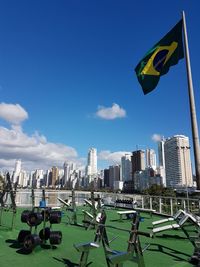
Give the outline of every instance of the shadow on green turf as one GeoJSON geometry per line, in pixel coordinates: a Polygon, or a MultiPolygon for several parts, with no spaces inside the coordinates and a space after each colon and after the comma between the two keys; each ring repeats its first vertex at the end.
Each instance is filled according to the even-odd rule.
{"type": "Polygon", "coordinates": [[[174,258],[179,261],[184,261],[188,262],[188,260],[184,259],[186,258],[182,258],[185,256],[190,258],[191,256],[191,255],[184,253],[184,252],[169,248],[169,247],[158,244],[150,244],[150,248],[148,248],[148,251],[160,252],[164,254],[168,255],[174,258]],[[154,247],[156,248],[153,248],[154,247]]]}
{"type": "Polygon", "coordinates": [[[13,248],[18,249],[21,247],[17,240],[9,239],[8,239],[4,242],[11,244],[9,247],[13,248]]]}
{"type": "MultiPolygon", "coordinates": [[[[70,260],[62,258],[63,259],[59,259],[55,257],[52,258],[55,259],[57,261],[61,262],[67,266],[65,267],[78,267],[79,265],[79,264],[71,262],[70,260]]],[[[91,262],[87,264],[86,267],[90,265],[91,264],[93,263],[91,262]]]]}
{"type": "MultiPolygon", "coordinates": [[[[16,240],[12,239],[8,239],[4,242],[11,244],[11,245],[8,246],[11,248],[17,249],[16,252],[16,253],[21,254],[22,254],[26,255],[32,253],[32,249],[31,251],[27,250],[26,251],[23,247],[23,245],[19,244],[20,243],[16,240]]],[[[54,245],[46,244],[42,244],[36,247],[38,250],[38,248],[47,249],[56,249],[58,248],[54,245]]],[[[33,251],[35,249],[34,247],[33,251]]]]}
{"type": "Polygon", "coordinates": [[[178,240],[176,239],[182,240],[186,240],[189,238],[181,236],[180,236],[176,234],[174,235],[167,234],[164,234],[160,235],[156,235],[156,238],[162,238],[171,239],[175,239],[178,240]]]}

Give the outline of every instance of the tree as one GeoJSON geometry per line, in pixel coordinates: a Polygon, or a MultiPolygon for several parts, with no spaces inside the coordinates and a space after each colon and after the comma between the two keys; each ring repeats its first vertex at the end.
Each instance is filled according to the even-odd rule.
{"type": "Polygon", "coordinates": [[[155,185],[153,185],[149,188],[144,190],[143,193],[145,194],[161,196],[161,195],[164,196],[168,196],[175,197],[176,195],[173,189],[169,188],[166,188],[162,186],[154,184],[155,185]]]}

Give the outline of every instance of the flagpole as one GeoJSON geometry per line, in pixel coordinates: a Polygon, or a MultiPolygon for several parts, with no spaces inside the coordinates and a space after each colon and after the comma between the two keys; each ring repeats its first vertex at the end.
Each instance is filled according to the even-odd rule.
{"type": "Polygon", "coordinates": [[[187,33],[186,23],[184,10],[182,13],[183,22],[184,38],[185,47],[184,45],[186,61],[187,76],[188,84],[188,90],[190,107],[191,125],[192,129],[193,145],[194,153],[195,165],[196,175],[197,189],[200,190],[200,156],[199,139],[198,128],[196,114],[195,102],[194,95],[192,77],[190,61],[189,51],[187,33]]]}

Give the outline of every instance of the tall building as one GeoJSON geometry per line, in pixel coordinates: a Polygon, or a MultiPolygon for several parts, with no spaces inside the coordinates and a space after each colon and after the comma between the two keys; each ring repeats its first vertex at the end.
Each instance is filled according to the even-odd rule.
{"type": "Polygon", "coordinates": [[[59,177],[59,171],[57,167],[55,166],[53,166],[52,169],[52,186],[54,187],[58,181],[59,177]]]}
{"type": "Polygon", "coordinates": [[[34,177],[35,171],[31,171],[30,173],[29,180],[29,185],[30,187],[34,187],[34,177]]]}
{"type": "Polygon", "coordinates": [[[121,179],[123,182],[126,181],[130,181],[132,178],[132,171],[131,156],[130,154],[124,154],[126,155],[121,158],[121,179]]]}
{"type": "Polygon", "coordinates": [[[43,185],[44,185],[44,171],[41,169],[36,169],[33,176],[33,183],[34,187],[39,188],[43,185]]]}
{"type": "Polygon", "coordinates": [[[89,176],[93,176],[97,175],[97,150],[94,148],[90,148],[88,154],[87,175],[89,176]]]}
{"type": "Polygon", "coordinates": [[[157,169],[158,175],[159,173],[162,178],[162,182],[164,187],[168,186],[166,184],[166,179],[165,162],[165,157],[164,148],[165,140],[163,136],[162,139],[162,140],[158,142],[158,165],[157,169]]]}
{"type": "Polygon", "coordinates": [[[70,171],[73,172],[76,170],[76,163],[72,162],[70,164],[70,171]]]}
{"type": "Polygon", "coordinates": [[[48,187],[51,185],[51,178],[50,180],[51,176],[51,172],[52,174],[51,170],[46,170],[46,172],[44,174],[44,184],[47,188],[48,187]]]}
{"type": "Polygon", "coordinates": [[[65,161],[63,166],[64,168],[63,184],[63,186],[67,186],[70,178],[70,165],[66,162],[65,161]]]}
{"type": "Polygon", "coordinates": [[[104,170],[100,170],[98,180],[98,188],[103,188],[104,186],[104,170]]]}
{"type": "Polygon", "coordinates": [[[114,188],[115,183],[120,181],[121,180],[120,177],[120,166],[118,165],[112,165],[114,166],[109,166],[109,186],[111,189],[115,189],[114,188]]]}
{"type": "Polygon", "coordinates": [[[28,185],[29,178],[29,174],[25,171],[21,170],[19,174],[19,176],[18,185],[22,187],[27,187],[28,185]]]}
{"type": "Polygon", "coordinates": [[[156,161],[156,154],[154,150],[152,149],[146,149],[146,167],[153,167],[151,168],[156,169],[156,164],[157,166],[156,161]]]}
{"type": "Polygon", "coordinates": [[[139,171],[135,172],[134,176],[134,180],[135,190],[141,191],[148,188],[153,184],[155,184],[153,180],[155,176],[155,169],[154,169],[151,167],[146,167],[145,170],[141,171],[139,171]]]}
{"type": "Polygon", "coordinates": [[[164,146],[164,137],[162,140],[158,142],[158,160],[159,166],[163,166],[165,169],[165,161],[164,146]]]}
{"type": "Polygon", "coordinates": [[[105,188],[110,186],[109,181],[109,169],[104,169],[104,186],[105,188]]]}
{"type": "Polygon", "coordinates": [[[143,150],[136,150],[138,151],[133,151],[132,154],[131,158],[132,166],[132,178],[134,177],[134,173],[137,171],[145,170],[145,151],[143,150]]]}
{"type": "Polygon", "coordinates": [[[21,170],[21,160],[16,160],[15,164],[15,168],[13,174],[13,183],[17,183],[16,182],[18,183],[19,179],[19,177],[21,170]]]}
{"type": "Polygon", "coordinates": [[[176,135],[166,140],[164,145],[165,157],[166,181],[167,187],[178,188],[176,187],[188,186],[192,186],[193,184],[192,171],[190,154],[189,139],[189,138],[183,135],[176,135]]]}
{"type": "Polygon", "coordinates": [[[156,169],[157,175],[161,177],[161,183],[165,188],[166,186],[166,175],[165,168],[162,166],[158,166],[156,169]]]}

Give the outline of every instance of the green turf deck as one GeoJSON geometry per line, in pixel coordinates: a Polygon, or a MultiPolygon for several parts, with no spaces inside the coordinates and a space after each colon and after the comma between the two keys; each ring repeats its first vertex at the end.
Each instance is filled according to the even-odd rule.
{"type": "MultiPolygon", "coordinates": [[[[93,241],[95,230],[90,230],[86,231],[84,228],[72,225],[66,224],[67,218],[66,210],[64,213],[61,224],[56,224],[51,228],[54,230],[61,230],[63,235],[62,243],[53,249],[49,248],[44,249],[40,247],[38,247],[29,255],[20,254],[20,249],[18,245],[15,241],[21,229],[29,229],[28,226],[20,221],[21,211],[23,210],[18,210],[16,218],[15,228],[11,231],[4,226],[0,226],[0,267],[8,267],[12,266],[19,267],[45,267],[43,266],[52,267],[71,267],[78,266],[80,255],[76,250],[73,245],[79,243],[93,241]]],[[[145,266],[150,267],[182,267],[193,266],[187,261],[193,253],[193,247],[181,230],[172,230],[158,233],[155,238],[139,237],[143,248],[146,242],[152,244],[144,253],[145,266]]],[[[109,228],[108,227],[107,232],[109,238],[118,237],[111,243],[111,247],[116,250],[126,251],[128,243],[129,233],[109,228]]],[[[119,216],[114,209],[106,209],[107,218],[106,225],[110,225],[118,227],[122,227],[127,229],[131,229],[131,219],[119,221],[119,216]]],[[[102,247],[99,248],[91,251],[89,257],[90,267],[107,267],[102,247]]],[[[152,227],[151,222],[160,218],[157,216],[150,217],[149,214],[142,213],[141,216],[144,217],[144,222],[140,222],[140,230],[150,232],[152,227]]],[[[3,217],[3,224],[8,225],[11,223],[10,212],[4,212],[3,217]]],[[[81,224],[83,218],[81,208],[78,211],[78,220],[81,224]]],[[[126,262],[123,266],[137,266],[137,264],[132,262],[126,262]]],[[[39,226],[39,231],[43,226],[39,226]]]]}

